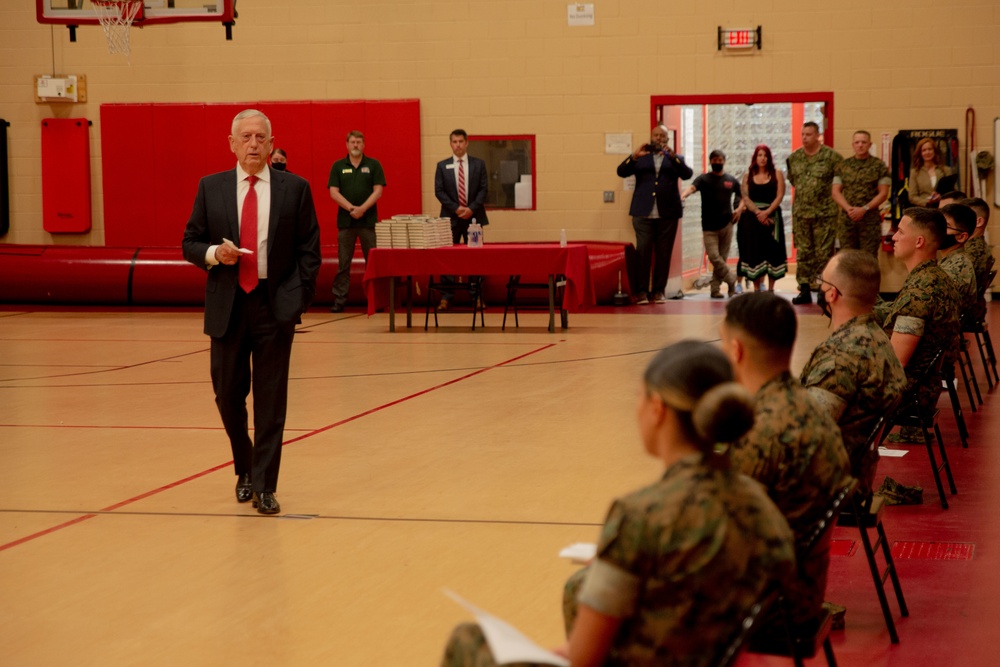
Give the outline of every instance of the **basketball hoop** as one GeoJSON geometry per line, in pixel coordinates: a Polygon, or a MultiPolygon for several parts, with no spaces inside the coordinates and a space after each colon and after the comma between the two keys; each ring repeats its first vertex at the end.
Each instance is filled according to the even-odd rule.
{"type": "Polygon", "coordinates": [[[141,16],[143,5],[143,0],[90,0],[95,12],[107,38],[109,54],[123,53],[127,56],[130,54],[130,28],[137,16],[141,16]]]}

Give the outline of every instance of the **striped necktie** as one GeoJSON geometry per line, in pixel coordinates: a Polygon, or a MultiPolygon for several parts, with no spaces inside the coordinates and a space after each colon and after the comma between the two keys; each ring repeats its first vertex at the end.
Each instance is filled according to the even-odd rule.
{"type": "Polygon", "coordinates": [[[465,175],[464,164],[464,159],[458,159],[458,190],[459,204],[464,207],[467,206],[467,195],[465,175]]]}

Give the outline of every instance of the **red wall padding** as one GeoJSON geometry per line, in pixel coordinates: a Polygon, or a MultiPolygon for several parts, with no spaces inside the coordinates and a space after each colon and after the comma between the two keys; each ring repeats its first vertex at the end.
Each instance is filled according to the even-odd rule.
{"type": "Polygon", "coordinates": [[[43,229],[50,233],[77,233],[89,231],[91,223],[90,123],[86,118],[64,119],[49,118],[42,120],[41,135],[41,149],[43,216],[43,229]]]}
{"type": "Polygon", "coordinates": [[[366,135],[366,153],[382,162],[388,185],[378,207],[381,218],[401,213],[422,212],[420,161],[420,121],[418,100],[360,101],[304,101],[209,104],[102,104],[101,109],[102,165],[104,190],[105,242],[108,246],[179,246],[201,176],[232,168],[236,162],[227,142],[233,117],[244,108],[258,108],[271,118],[275,145],[289,152],[288,169],[310,181],[321,227],[321,239],[324,244],[336,243],[336,206],[329,197],[327,185],[331,164],[346,155],[346,132],[357,128],[366,135]]]}

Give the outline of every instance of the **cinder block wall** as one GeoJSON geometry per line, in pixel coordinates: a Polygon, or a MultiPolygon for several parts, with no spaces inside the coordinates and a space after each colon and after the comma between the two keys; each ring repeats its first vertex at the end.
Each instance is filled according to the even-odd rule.
{"type": "MultiPolygon", "coordinates": [[[[613,171],[620,158],[604,154],[605,132],[632,132],[636,143],[647,138],[651,95],[831,91],[835,93],[835,149],[849,155],[851,131],[865,127],[875,136],[902,128],[963,127],[966,107],[975,107],[977,145],[993,147],[993,118],[1000,115],[1000,9],[996,0],[955,0],[946,9],[932,0],[842,0],[836,3],[801,0],[666,2],[659,0],[595,0],[596,26],[568,27],[566,0],[239,0],[234,40],[227,43],[220,24],[180,24],[133,29],[131,62],[108,54],[100,27],[81,27],[74,45],[63,26],[38,25],[31,0],[0,3],[0,116],[9,121],[12,225],[3,243],[104,244],[99,105],[112,102],[182,102],[205,101],[420,98],[422,115],[423,209],[434,211],[433,163],[449,155],[448,131],[460,126],[474,134],[535,134],[537,138],[537,210],[491,213],[490,240],[555,240],[563,227],[572,239],[633,240],[627,213],[629,197],[613,171]],[[41,210],[40,120],[47,117],[85,117],[92,120],[94,228],[89,234],[52,236],[42,229],[41,210]],[[86,74],[89,102],[75,105],[35,104],[33,97],[33,74],[86,74]],[[716,27],[746,27],[763,25],[763,51],[732,56],[716,50],[716,27]],[[601,203],[603,190],[618,190],[615,204],[601,203]]],[[[225,143],[228,127],[219,127],[217,141],[225,143]]],[[[994,221],[992,238],[1000,238],[994,221]]]]}

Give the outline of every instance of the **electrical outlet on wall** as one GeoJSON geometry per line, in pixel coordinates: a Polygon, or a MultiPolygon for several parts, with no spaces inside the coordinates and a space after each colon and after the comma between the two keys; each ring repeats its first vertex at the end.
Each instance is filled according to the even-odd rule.
{"type": "Polygon", "coordinates": [[[603,201],[606,203],[613,203],[615,200],[614,191],[603,191],[603,201]]]}

